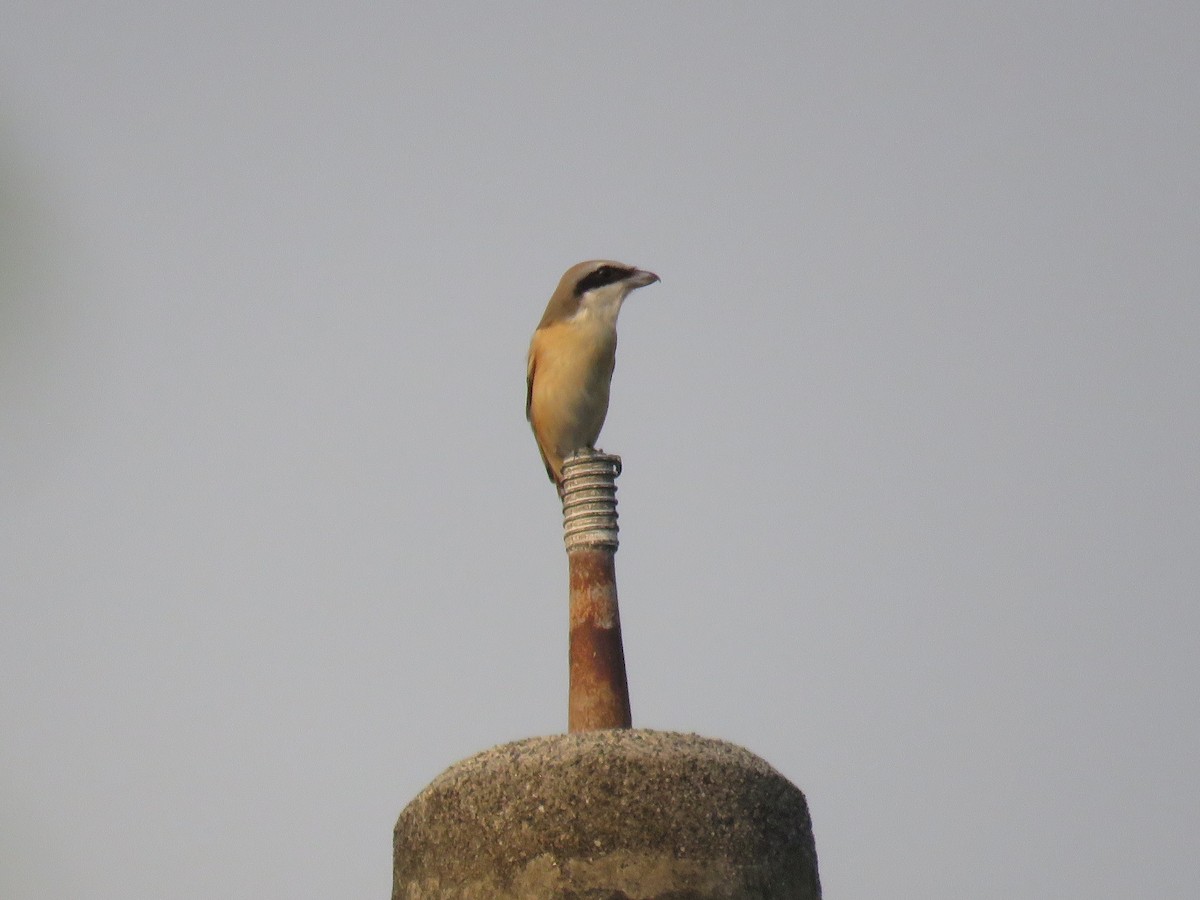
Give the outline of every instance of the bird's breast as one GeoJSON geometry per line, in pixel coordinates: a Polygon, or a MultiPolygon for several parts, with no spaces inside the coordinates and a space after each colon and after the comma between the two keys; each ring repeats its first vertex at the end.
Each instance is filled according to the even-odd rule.
{"type": "Polygon", "coordinates": [[[576,323],[556,323],[535,332],[532,349],[535,359],[535,369],[532,387],[531,414],[537,429],[539,421],[546,430],[556,432],[554,442],[577,443],[572,449],[589,444],[596,439],[607,411],[610,384],[615,361],[616,329],[593,327],[576,323]]]}
{"type": "Polygon", "coordinates": [[[550,381],[560,382],[563,387],[572,386],[588,392],[601,385],[606,390],[611,377],[615,360],[616,338],[615,329],[594,328],[573,324],[558,323],[538,331],[534,338],[538,381],[544,375],[550,375],[550,381]]]}

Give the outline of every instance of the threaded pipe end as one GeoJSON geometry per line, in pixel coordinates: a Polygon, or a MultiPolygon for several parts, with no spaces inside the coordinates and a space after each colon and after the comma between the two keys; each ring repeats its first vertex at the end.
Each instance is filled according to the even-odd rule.
{"type": "Polygon", "coordinates": [[[621,457],[583,448],[564,460],[562,468],[562,494],[564,525],[564,541],[567,551],[584,548],[607,548],[615,552],[618,547],[617,505],[615,480],[621,472],[621,457]]]}

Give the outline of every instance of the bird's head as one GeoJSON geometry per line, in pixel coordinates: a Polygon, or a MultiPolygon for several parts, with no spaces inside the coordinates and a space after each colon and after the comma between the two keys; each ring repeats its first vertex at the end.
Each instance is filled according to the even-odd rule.
{"type": "Polygon", "coordinates": [[[556,322],[593,318],[599,322],[614,325],[621,306],[630,292],[661,280],[654,273],[611,260],[593,260],[575,264],[564,273],[551,299],[539,328],[556,322]]]}

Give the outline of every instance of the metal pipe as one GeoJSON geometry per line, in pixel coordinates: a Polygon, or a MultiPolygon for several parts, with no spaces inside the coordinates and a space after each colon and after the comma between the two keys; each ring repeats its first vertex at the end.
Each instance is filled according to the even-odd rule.
{"type": "Polygon", "coordinates": [[[585,449],[563,462],[564,540],[568,553],[570,608],[568,732],[573,732],[632,727],[631,713],[620,625],[615,572],[615,554],[618,547],[615,479],[621,471],[620,458],[585,449]]]}

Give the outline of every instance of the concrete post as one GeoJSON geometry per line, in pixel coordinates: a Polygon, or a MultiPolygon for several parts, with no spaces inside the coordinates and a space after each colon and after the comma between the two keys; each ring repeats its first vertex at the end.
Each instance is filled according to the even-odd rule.
{"type": "Polygon", "coordinates": [[[607,900],[819,900],[820,888],[811,822],[803,793],[760,758],[735,745],[691,735],[624,729],[533,738],[493,748],[450,767],[409,804],[396,824],[393,900],[531,900],[582,898],[607,900]]]}

